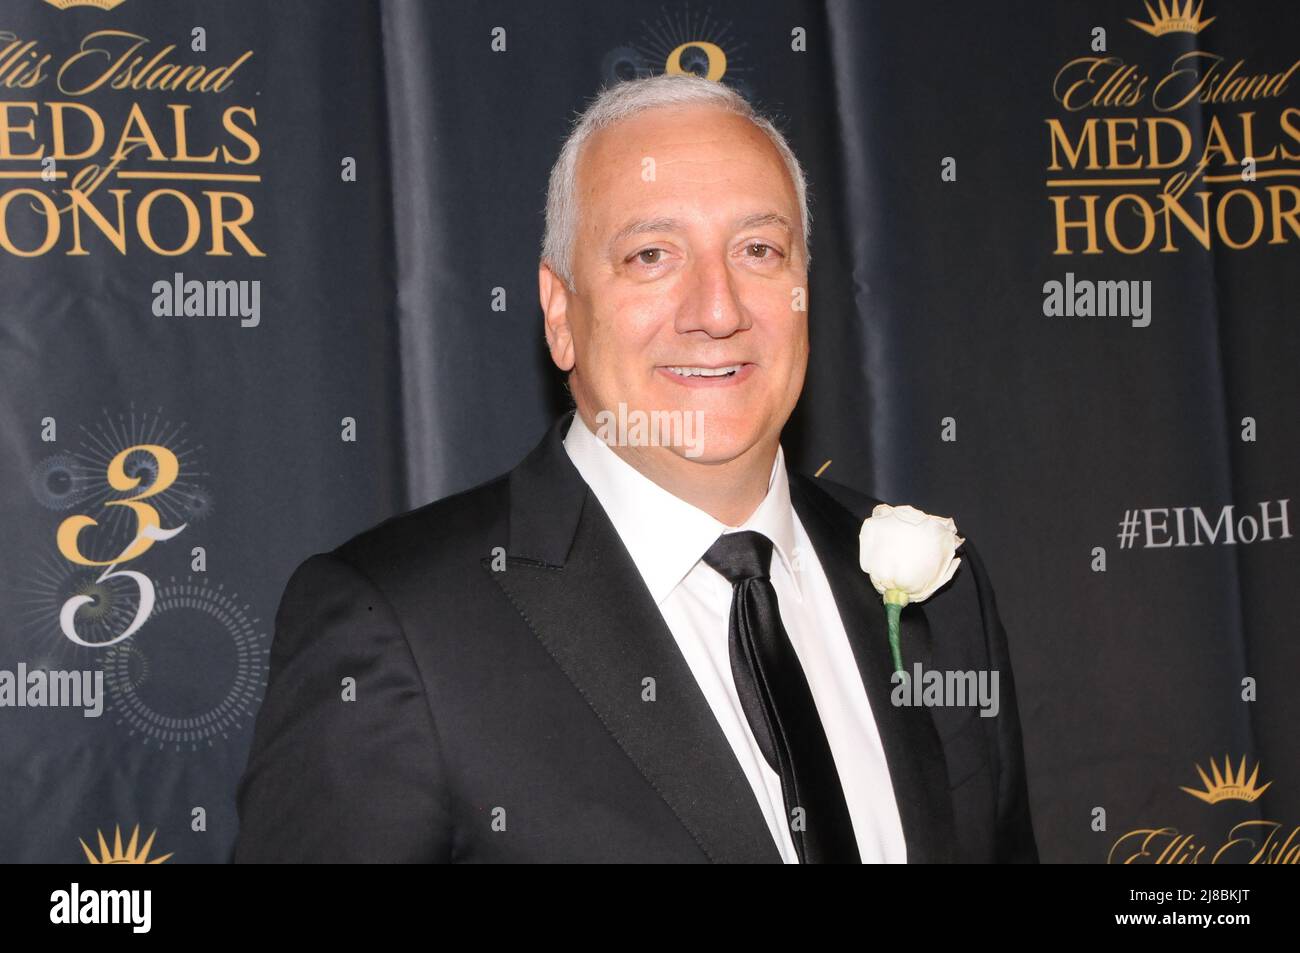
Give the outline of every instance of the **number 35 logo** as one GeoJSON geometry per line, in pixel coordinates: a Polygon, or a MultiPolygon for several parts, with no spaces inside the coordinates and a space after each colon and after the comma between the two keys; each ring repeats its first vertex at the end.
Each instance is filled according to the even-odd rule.
{"type": "Polygon", "coordinates": [[[113,489],[124,492],[137,489],[142,478],[125,473],[125,463],[131,453],[138,451],[151,455],[158,466],[152,485],[125,499],[108,501],[105,505],[126,507],[135,514],[136,532],[132,540],[118,555],[108,560],[92,560],[81,553],[79,538],[84,529],[100,525],[91,516],[73,515],[62,522],[57,531],[58,550],[65,558],[78,565],[107,567],[96,582],[119,578],[129,578],[139,589],[139,604],[133,620],[122,633],[111,640],[91,643],[82,639],[76,632],[75,619],[78,609],[95,599],[87,595],[72,596],[63,604],[60,614],[60,627],[64,635],[76,644],[94,648],[102,648],[121,642],[139,630],[151,613],[155,600],[155,587],[148,577],[138,572],[127,570],[114,571],[114,567],[139,557],[157,541],[165,541],[179,534],[188,524],[169,529],[163,529],[157,508],[143,500],[163,492],[173,484],[179,473],[179,461],[173,452],[160,445],[143,444],[125,448],[113,458],[106,471],[107,481],[113,489]]]}

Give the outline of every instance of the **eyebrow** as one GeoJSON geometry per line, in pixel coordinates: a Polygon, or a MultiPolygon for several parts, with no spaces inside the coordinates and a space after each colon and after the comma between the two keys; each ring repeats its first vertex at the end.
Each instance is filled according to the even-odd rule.
{"type": "MultiPolygon", "coordinates": [[[[636,235],[652,232],[662,232],[681,231],[684,227],[679,220],[669,217],[659,217],[629,222],[619,229],[610,240],[609,247],[611,254],[617,246],[627,239],[636,235]]],[[[783,228],[793,236],[794,231],[792,223],[787,216],[776,212],[759,212],[745,216],[736,223],[737,230],[742,230],[773,225],[783,228]]]]}

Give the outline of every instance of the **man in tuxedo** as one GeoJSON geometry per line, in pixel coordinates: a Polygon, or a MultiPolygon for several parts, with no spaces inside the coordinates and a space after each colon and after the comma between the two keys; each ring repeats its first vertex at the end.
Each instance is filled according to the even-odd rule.
{"type": "Polygon", "coordinates": [[[855,862],[1036,861],[1010,659],[989,580],[969,538],[956,577],[927,600],[902,610],[903,668],[1000,672],[998,714],[981,718],[978,708],[895,706],[884,606],[858,563],[858,529],[878,501],[843,486],[787,471],[779,437],[803,387],[808,354],[807,291],[809,217],[803,173],[781,134],[728,87],[696,77],[659,76],[606,89],[577,121],[551,173],[539,286],[547,343],[576,403],[517,467],[492,481],[394,518],[301,565],[290,579],[277,616],[270,680],[238,798],[236,861],[569,862],[855,862]],[[610,423],[653,411],[674,422],[695,421],[667,439],[610,423]]]}

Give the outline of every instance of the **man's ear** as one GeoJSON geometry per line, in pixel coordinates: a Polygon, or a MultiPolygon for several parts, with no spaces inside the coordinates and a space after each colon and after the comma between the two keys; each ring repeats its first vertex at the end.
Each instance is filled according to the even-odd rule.
{"type": "Polygon", "coordinates": [[[544,315],[545,334],[552,360],[561,371],[568,372],[573,368],[576,360],[572,333],[569,323],[567,311],[569,293],[563,281],[544,263],[539,268],[539,290],[540,302],[544,315]]]}

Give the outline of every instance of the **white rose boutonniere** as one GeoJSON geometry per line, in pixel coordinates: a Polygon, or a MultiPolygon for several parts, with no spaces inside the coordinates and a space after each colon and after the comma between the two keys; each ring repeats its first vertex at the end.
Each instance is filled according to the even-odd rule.
{"type": "Polygon", "coordinates": [[[952,578],[961,561],[954,553],[965,540],[957,535],[954,520],[928,514],[908,505],[896,507],[881,503],[874,508],[870,517],[864,521],[860,533],[860,565],[884,600],[888,622],[888,637],[896,673],[903,672],[899,639],[899,620],[902,607],[911,602],[924,601],[952,578]]]}

